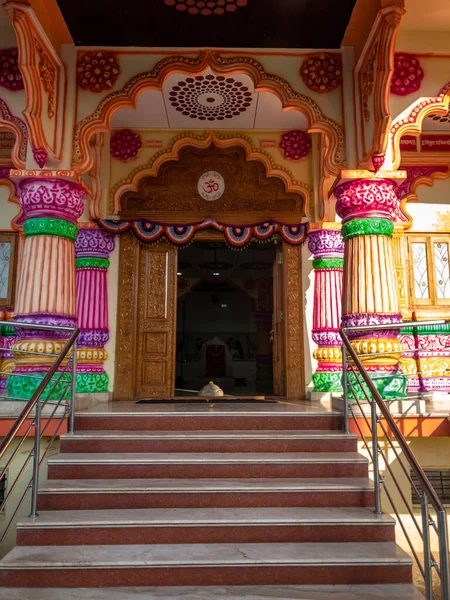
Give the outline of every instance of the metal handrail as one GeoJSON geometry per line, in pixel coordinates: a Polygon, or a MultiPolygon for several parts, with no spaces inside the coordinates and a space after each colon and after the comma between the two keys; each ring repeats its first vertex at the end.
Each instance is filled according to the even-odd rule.
{"type": "MultiPolygon", "coordinates": [[[[36,390],[9,431],[3,439],[0,445],[0,460],[1,460],[13,440],[35,406],[40,399],[42,394],[49,383],[52,379],[61,364],[74,344],[81,330],[71,328],[72,334],[62,350],[36,390]]],[[[0,322],[0,326],[5,322],[0,322]]],[[[8,322],[10,327],[12,322],[8,322]]],[[[29,323],[26,328],[30,328],[29,323]]],[[[14,328],[17,324],[13,323],[14,328]]]]}
{"type": "MultiPolygon", "coordinates": [[[[0,510],[4,507],[11,496],[26,468],[31,458],[33,458],[33,472],[31,478],[19,500],[15,509],[0,538],[0,545],[5,538],[29,491],[31,490],[31,510],[30,517],[37,517],[37,496],[39,477],[39,471],[49,450],[64,419],[69,417],[68,430],[73,433],[74,427],[74,410],[76,386],[76,355],[77,351],[76,340],[81,330],[69,327],[37,325],[30,323],[7,321],[0,321],[0,326],[6,326],[14,329],[19,328],[39,330],[64,331],[71,335],[58,355],[51,354],[56,357],[54,361],[29,400],[0,444],[0,461],[4,458],[13,441],[17,438],[21,438],[17,446],[3,466],[0,475],[0,480],[4,478],[8,468],[17,455],[25,440],[34,428],[34,441],[33,448],[26,457],[24,462],[1,505],[0,510]],[[41,458],[41,439],[44,435],[51,420],[63,402],[64,412],[41,458]],[[48,404],[53,407],[46,424],[41,428],[42,409],[48,404]],[[61,397],[57,400],[50,400],[59,383],[62,387],[61,397]],[[20,433],[24,424],[35,409],[34,418],[24,432],[20,433]],[[62,377],[67,373],[69,364],[71,365],[71,379],[67,382],[62,377]],[[64,399],[71,384],[71,391],[69,403],[64,403],[64,399]],[[47,390],[46,398],[41,400],[42,394],[47,390]],[[62,364],[64,368],[60,370],[62,364]]],[[[37,354],[44,355],[48,358],[50,354],[33,352],[37,354]]],[[[9,348],[0,348],[0,350],[9,350],[9,348]]]]}
{"type": "MultiPolygon", "coordinates": [[[[424,568],[420,564],[408,534],[406,537],[425,580],[426,599],[433,599],[431,569],[435,568],[441,579],[441,588],[442,600],[450,600],[449,554],[446,510],[431,483],[411,450],[390,411],[352,345],[348,333],[382,330],[399,330],[406,326],[414,328],[424,326],[450,324],[448,320],[436,320],[432,321],[411,321],[394,324],[350,327],[344,327],[339,330],[343,342],[342,351],[344,402],[344,430],[348,432],[349,411],[348,392],[350,387],[360,409],[361,407],[358,397],[347,378],[347,373],[351,370],[371,407],[371,425],[363,412],[364,417],[372,435],[372,453],[363,435],[362,437],[374,466],[375,500],[375,512],[381,512],[380,490],[382,481],[380,477],[378,462],[378,455],[383,453],[379,446],[377,429],[379,425],[398,457],[395,447],[389,438],[385,427],[377,413],[377,407],[410,467],[420,484],[422,492],[420,496],[421,501],[424,553],[424,568]],[[439,540],[439,565],[430,551],[429,526],[434,526],[439,540]],[[428,512],[428,503],[432,504],[437,516],[437,527],[428,512]],[[371,397],[370,399],[363,384],[368,387],[371,397]],[[348,354],[351,358],[353,365],[347,358],[348,354]]],[[[397,517],[399,516],[391,497],[385,488],[388,498],[397,517]]],[[[392,473],[385,458],[386,465],[391,475],[392,473]]],[[[402,500],[407,504],[404,496],[401,492],[402,500]]],[[[404,534],[406,532],[399,518],[404,534]]],[[[394,482],[399,489],[398,484],[393,476],[394,482]]],[[[362,433],[357,421],[358,430],[362,433]]],[[[407,473],[403,463],[402,468],[407,473]]]]}

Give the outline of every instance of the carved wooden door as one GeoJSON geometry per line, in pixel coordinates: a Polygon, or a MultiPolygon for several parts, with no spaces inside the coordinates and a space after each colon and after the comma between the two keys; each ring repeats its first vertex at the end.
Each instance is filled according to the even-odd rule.
{"type": "Polygon", "coordinates": [[[283,325],[284,313],[283,272],[283,254],[282,247],[278,246],[273,268],[273,304],[272,331],[273,375],[274,394],[278,396],[285,396],[285,368],[284,345],[284,329],[283,325]]]}
{"type": "Polygon", "coordinates": [[[139,262],[136,371],[136,398],[145,398],[157,396],[167,397],[174,395],[175,377],[176,310],[177,274],[177,249],[170,245],[161,243],[157,245],[141,246],[139,262]]]}

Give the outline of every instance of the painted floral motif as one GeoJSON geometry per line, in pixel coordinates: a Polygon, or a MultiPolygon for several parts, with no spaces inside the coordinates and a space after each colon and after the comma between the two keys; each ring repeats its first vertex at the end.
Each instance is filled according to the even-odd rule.
{"type": "Polygon", "coordinates": [[[364,64],[360,77],[361,79],[361,92],[363,108],[364,118],[366,122],[370,121],[369,99],[372,94],[374,85],[374,64],[376,59],[378,48],[378,43],[372,49],[368,58],[364,64]]]}
{"type": "Polygon", "coordinates": [[[296,161],[307,156],[311,148],[311,138],[306,132],[299,130],[293,130],[283,135],[280,143],[280,147],[283,151],[285,159],[296,161]]]}
{"type": "Polygon", "coordinates": [[[121,70],[118,59],[113,53],[97,51],[98,52],[87,52],[82,54],[79,58],[77,64],[77,83],[83,89],[96,93],[112,89],[114,86],[121,72],[121,70]]]}
{"type": "Polygon", "coordinates": [[[110,144],[111,154],[112,157],[123,162],[126,162],[137,157],[142,146],[142,141],[140,135],[129,129],[124,129],[115,132],[112,136],[110,144]]]}
{"type": "Polygon", "coordinates": [[[0,50],[0,86],[12,91],[24,90],[24,85],[21,73],[18,64],[18,48],[6,48],[0,50]]]}
{"type": "Polygon", "coordinates": [[[43,85],[44,89],[48,96],[47,113],[49,118],[53,118],[55,114],[55,99],[56,77],[56,69],[48,55],[42,47],[40,43],[35,39],[35,43],[36,49],[39,55],[39,64],[38,62],[39,75],[43,85]]]}
{"type": "Polygon", "coordinates": [[[324,53],[308,55],[303,62],[300,70],[300,74],[306,86],[313,91],[321,94],[330,92],[339,87],[342,79],[342,64],[340,56],[336,54],[324,53]]]}
{"type": "Polygon", "coordinates": [[[237,8],[246,6],[248,0],[164,0],[164,3],[168,6],[174,7],[181,12],[186,12],[193,15],[200,14],[204,16],[215,15],[222,15],[226,12],[234,12],[237,8]]]}
{"type": "Polygon", "coordinates": [[[403,96],[416,92],[420,89],[421,83],[424,77],[424,73],[418,60],[414,55],[405,53],[395,53],[394,62],[394,72],[391,83],[391,93],[396,95],[403,96]]]}

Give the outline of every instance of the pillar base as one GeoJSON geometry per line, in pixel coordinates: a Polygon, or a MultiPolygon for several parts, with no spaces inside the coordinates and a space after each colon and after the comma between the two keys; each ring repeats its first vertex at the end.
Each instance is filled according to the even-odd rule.
{"type": "Polygon", "coordinates": [[[313,374],[312,378],[314,386],[314,392],[342,392],[342,371],[329,372],[331,371],[317,371],[313,374]]]}
{"type": "Polygon", "coordinates": [[[104,371],[102,372],[78,372],[76,378],[76,394],[108,393],[109,381],[109,377],[104,371]]]}
{"type": "MultiPolygon", "coordinates": [[[[50,366],[43,367],[43,371],[38,371],[41,367],[37,367],[32,370],[21,371],[19,366],[8,378],[6,384],[8,395],[14,400],[20,399],[27,400],[31,398],[50,369],[50,366]]],[[[57,372],[50,383],[46,387],[41,396],[41,402],[47,399],[54,400],[70,400],[71,394],[71,373],[63,373],[59,382],[54,386],[60,376],[60,372],[57,372]]]]}
{"type": "MultiPolygon", "coordinates": [[[[408,379],[405,374],[399,371],[392,371],[390,372],[373,370],[368,373],[379,393],[384,400],[401,399],[407,396],[408,379]]],[[[368,385],[363,382],[362,386],[357,382],[355,373],[351,372],[347,374],[349,386],[349,399],[356,394],[357,399],[367,399],[362,387],[363,386],[369,399],[371,395],[368,385]]],[[[361,381],[361,377],[357,378],[361,381]]]]}

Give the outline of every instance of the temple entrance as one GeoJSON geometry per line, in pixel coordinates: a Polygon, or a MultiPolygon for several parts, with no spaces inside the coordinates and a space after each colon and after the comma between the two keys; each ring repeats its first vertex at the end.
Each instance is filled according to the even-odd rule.
{"type": "Polygon", "coordinates": [[[154,244],[142,244],[132,233],[122,235],[120,247],[120,277],[118,310],[116,366],[114,396],[116,400],[155,398],[166,399],[174,396],[178,387],[182,395],[184,389],[199,389],[201,383],[211,379],[224,383],[229,393],[236,395],[273,395],[294,399],[304,399],[303,350],[303,310],[302,306],[300,248],[278,240],[266,245],[255,244],[242,251],[231,251],[223,241],[213,242],[195,238],[193,245],[184,250],[164,241],[154,244]]]}
{"type": "Polygon", "coordinates": [[[154,398],[167,399],[178,393],[184,395],[212,380],[232,395],[272,395],[301,400],[305,396],[303,343],[304,336],[301,264],[301,244],[305,239],[304,215],[307,198],[297,189],[288,189],[282,177],[268,176],[264,163],[248,158],[245,149],[233,145],[222,147],[211,144],[204,148],[182,147],[177,156],[162,163],[156,173],[148,173],[136,180],[136,189],[125,189],[120,196],[117,225],[108,219],[106,227],[120,235],[119,289],[114,397],[119,400],[154,398]]]}
{"type": "Polygon", "coordinates": [[[253,243],[243,251],[235,251],[222,242],[196,241],[190,247],[178,251],[177,291],[176,374],[176,395],[185,395],[201,388],[211,380],[220,386],[226,394],[237,396],[273,395],[276,388],[278,395],[283,393],[281,381],[274,381],[274,355],[275,335],[274,302],[274,268],[278,245],[253,243]]]}

